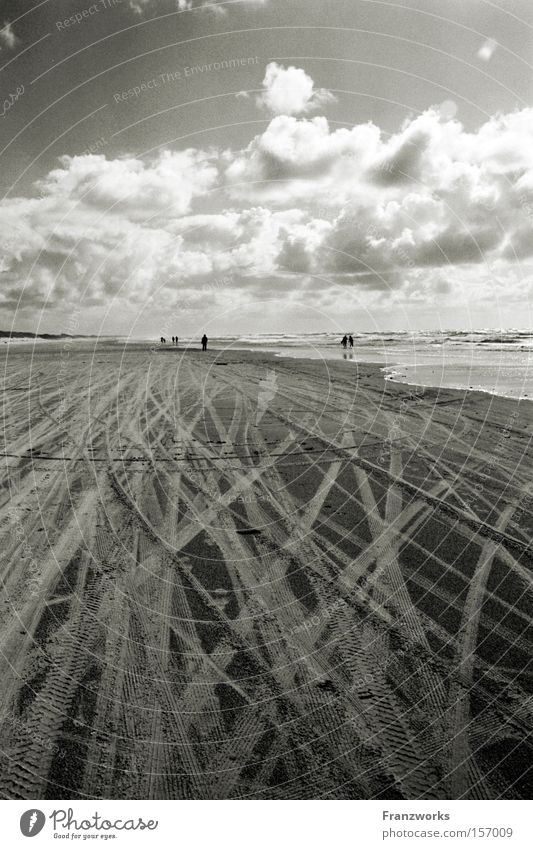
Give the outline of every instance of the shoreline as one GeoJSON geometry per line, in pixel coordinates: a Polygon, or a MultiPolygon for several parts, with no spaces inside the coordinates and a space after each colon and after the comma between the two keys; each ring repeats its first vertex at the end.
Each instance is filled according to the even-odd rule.
{"type": "MultiPolygon", "coordinates": [[[[463,386],[451,386],[440,384],[429,384],[413,383],[399,380],[387,376],[387,370],[401,365],[400,363],[388,365],[375,361],[368,360],[358,360],[354,354],[353,360],[348,361],[340,358],[326,357],[322,358],[301,356],[292,356],[284,352],[271,351],[264,348],[259,350],[248,348],[240,348],[222,349],[210,347],[207,352],[225,353],[230,350],[234,353],[248,353],[254,355],[261,355],[270,356],[276,360],[286,360],[290,362],[306,362],[311,364],[319,362],[328,363],[329,365],[346,363],[351,368],[359,368],[372,367],[380,370],[383,375],[383,382],[428,390],[473,393],[477,393],[516,402],[533,401],[533,397],[508,395],[488,389],[474,388],[463,386]]],[[[173,350],[189,352],[200,351],[197,347],[187,347],[175,349],[170,344],[169,351],[173,350]]]]}
{"type": "MultiPolygon", "coordinates": [[[[349,360],[331,357],[319,357],[296,356],[274,350],[230,347],[226,348],[209,347],[208,352],[203,352],[196,341],[190,345],[173,346],[171,342],[165,346],[156,341],[137,340],[130,341],[114,337],[59,337],[55,339],[13,339],[9,345],[16,343],[17,347],[25,344],[33,346],[37,343],[42,343],[53,350],[52,345],[70,347],[77,342],[93,344],[95,355],[104,346],[109,345],[113,351],[121,350],[124,355],[129,352],[144,351],[148,354],[177,355],[190,355],[199,354],[203,356],[214,354],[224,356],[249,355],[251,361],[264,359],[274,364],[284,360],[288,363],[326,364],[333,372],[337,366],[355,370],[370,368],[379,371],[384,384],[406,387],[439,393],[458,392],[473,394],[520,403],[533,401],[533,397],[508,395],[488,389],[418,383],[398,380],[392,375],[388,376],[388,370],[398,367],[400,363],[388,365],[378,361],[357,360],[356,356],[349,360]]],[[[77,352],[70,350],[69,355],[77,352]]],[[[3,350],[0,344],[0,355],[3,350]]]]}
{"type": "MultiPolygon", "coordinates": [[[[108,344],[133,350],[145,347],[150,350],[158,350],[176,353],[176,352],[200,350],[196,339],[189,344],[180,343],[177,349],[170,341],[163,347],[158,340],[130,340],[126,337],[57,336],[57,338],[46,339],[38,338],[3,339],[7,351],[14,344],[17,348],[25,345],[34,347],[39,343],[45,343],[48,348],[52,342],[59,345],[79,343],[92,343],[96,346],[108,344]]],[[[417,368],[414,364],[398,362],[383,363],[375,360],[357,359],[357,354],[353,353],[352,366],[378,365],[385,376],[387,382],[412,387],[421,387],[454,391],[477,392],[516,401],[533,401],[533,394],[512,395],[489,388],[467,386],[463,384],[448,385],[433,383],[422,383],[396,379],[394,370],[400,368],[408,369],[417,368]]],[[[224,348],[209,347],[209,351],[257,354],[262,354],[279,359],[286,359],[294,361],[326,362],[330,364],[341,361],[342,355],[339,351],[339,357],[329,356],[309,356],[301,349],[302,353],[291,355],[286,349],[251,347],[237,347],[231,345],[224,348]]],[[[0,352],[3,350],[0,343],[0,352]]]]}
{"type": "MultiPolygon", "coordinates": [[[[518,402],[532,402],[533,398],[528,395],[520,396],[508,395],[488,389],[467,387],[463,386],[449,386],[430,384],[412,383],[408,381],[397,380],[391,373],[391,376],[385,376],[384,380],[391,383],[395,383],[415,388],[422,388],[445,389],[468,392],[469,393],[475,392],[485,394],[496,397],[518,402]]],[[[381,367],[384,374],[388,368],[394,368],[394,366],[381,367]]]]}

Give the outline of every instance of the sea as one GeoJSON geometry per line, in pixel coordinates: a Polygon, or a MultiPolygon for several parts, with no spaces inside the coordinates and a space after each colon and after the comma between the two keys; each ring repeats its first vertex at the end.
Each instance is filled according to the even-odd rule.
{"type": "Polygon", "coordinates": [[[342,336],[334,333],[292,334],[262,334],[210,338],[210,347],[270,351],[285,357],[331,360],[342,359],[359,363],[369,362],[382,364],[386,379],[411,385],[471,389],[514,398],[533,399],[533,332],[513,329],[489,329],[476,331],[380,332],[362,333],[352,332],[354,349],[343,350],[341,343],[342,336]]]}

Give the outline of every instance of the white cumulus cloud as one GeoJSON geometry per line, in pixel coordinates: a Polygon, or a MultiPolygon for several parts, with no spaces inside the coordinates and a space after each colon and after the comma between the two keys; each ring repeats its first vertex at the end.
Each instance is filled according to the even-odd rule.
{"type": "Polygon", "coordinates": [[[4,27],[0,29],[0,44],[10,49],[14,48],[19,41],[12,28],[11,23],[4,23],[4,27]]]}
{"type": "Polygon", "coordinates": [[[489,62],[493,55],[497,47],[497,43],[495,39],[491,38],[487,38],[484,42],[479,49],[477,53],[478,58],[479,58],[486,62],[489,62]]]}
{"type": "Polygon", "coordinates": [[[286,68],[274,62],[270,62],[267,67],[263,83],[264,92],[257,98],[257,106],[265,108],[275,115],[286,115],[290,116],[306,114],[336,100],[334,94],[324,89],[316,89],[313,80],[303,69],[290,66],[286,68]]]}

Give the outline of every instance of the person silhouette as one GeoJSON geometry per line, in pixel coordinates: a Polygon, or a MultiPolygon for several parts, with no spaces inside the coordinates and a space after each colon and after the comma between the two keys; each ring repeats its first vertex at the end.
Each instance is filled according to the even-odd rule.
{"type": "Polygon", "coordinates": [[[350,335],[349,338],[349,347],[352,348],[353,348],[354,344],[354,341],[352,335],[350,335]]]}
{"type": "Polygon", "coordinates": [[[178,347],[178,336],[175,336],[175,346],[178,347]]]}
{"type": "Polygon", "coordinates": [[[172,338],[172,343],[174,346],[174,336],[170,337],[172,338]]]}
{"type": "Polygon", "coordinates": [[[208,337],[204,334],[201,341],[202,343],[202,350],[205,351],[207,350],[208,337]]]}
{"type": "Polygon", "coordinates": [[[344,349],[346,349],[347,345],[347,337],[348,336],[344,335],[341,341],[341,343],[344,349]]]}

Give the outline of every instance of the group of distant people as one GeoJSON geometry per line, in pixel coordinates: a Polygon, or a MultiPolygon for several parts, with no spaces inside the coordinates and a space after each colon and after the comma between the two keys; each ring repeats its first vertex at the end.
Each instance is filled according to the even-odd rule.
{"type": "MultiPolygon", "coordinates": [[[[345,334],[341,341],[342,348],[346,349],[349,345],[350,349],[354,347],[354,340],[351,334],[349,336],[345,334]]],[[[208,338],[204,332],[201,341],[203,351],[207,351],[208,338]]],[[[178,347],[178,336],[172,336],[172,344],[178,347]]],[[[161,344],[166,344],[166,338],[161,336],[161,344]]]]}
{"type": "MultiPolygon", "coordinates": [[[[204,334],[201,340],[202,348],[203,352],[207,350],[208,338],[205,333],[204,334]]],[[[178,347],[178,336],[172,336],[172,344],[178,347]]],[[[160,338],[161,344],[166,344],[166,338],[162,336],[160,338]]]]}

